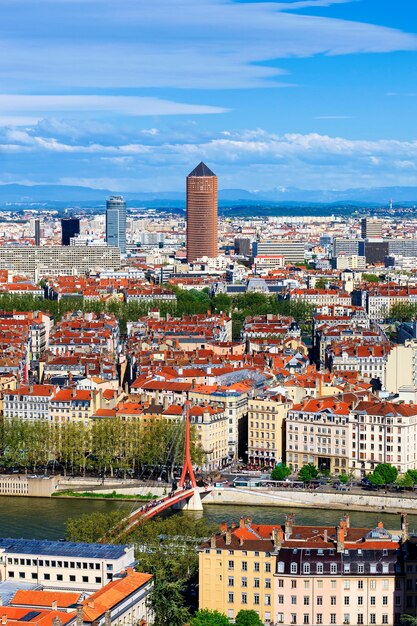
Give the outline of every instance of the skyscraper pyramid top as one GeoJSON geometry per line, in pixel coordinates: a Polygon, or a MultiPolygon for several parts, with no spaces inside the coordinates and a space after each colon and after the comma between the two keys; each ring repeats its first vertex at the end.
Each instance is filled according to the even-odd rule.
{"type": "Polygon", "coordinates": [[[207,166],[205,163],[201,162],[197,165],[197,167],[187,176],[192,177],[212,177],[216,176],[207,166]]]}

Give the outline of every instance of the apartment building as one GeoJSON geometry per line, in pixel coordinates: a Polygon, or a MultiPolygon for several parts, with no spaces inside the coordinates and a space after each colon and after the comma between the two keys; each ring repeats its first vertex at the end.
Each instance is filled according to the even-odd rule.
{"type": "Polygon", "coordinates": [[[213,406],[222,406],[228,421],[227,435],[226,440],[227,440],[229,460],[237,460],[239,457],[239,450],[241,449],[243,442],[247,443],[247,426],[248,400],[252,392],[252,388],[251,384],[237,383],[228,387],[219,385],[213,385],[209,386],[201,385],[189,390],[188,396],[189,400],[195,404],[207,403],[213,406]]]}
{"type": "Polygon", "coordinates": [[[398,554],[401,544],[400,538],[389,533],[380,522],[374,529],[351,528],[348,515],[344,517],[337,527],[312,527],[295,525],[294,515],[287,515],[285,526],[275,529],[276,574],[274,578],[275,623],[287,625],[371,625],[400,624],[403,602],[402,581],[397,579],[399,562],[398,554]]]}
{"type": "Polygon", "coordinates": [[[350,464],[353,471],[358,475],[371,471],[378,463],[389,463],[395,466],[400,473],[404,473],[409,469],[417,469],[417,405],[387,402],[375,400],[363,400],[352,408],[349,422],[350,464]]]}
{"type": "Polygon", "coordinates": [[[149,595],[153,586],[153,575],[137,572],[128,566],[123,576],[114,580],[95,592],[87,598],[83,600],[80,610],[83,626],[114,626],[122,624],[129,625],[148,626],[153,623],[153,613],[149,604],[149,595]]]}
{"type": "Polygon", "coordinates": [[[417,339],[406,340],[404,344],[397,345],[393,347],[387,358],[384,386],[386,390],[392,393],[399,394],[403,397],[405,395],[410,395],[411,400],[416,401],[417,397],[417,339]]]}
{"type": "Polygon", "coordinates": [[[120,545],[79,543],[41,540],[13,539],[0,539],[0,579],[34,583],[42,586],[46,589],[76,590],[92,592],[97,590],[123,572],[128,567],[132,567],[135,562],[133,546],[120,545]]]}
{"type": "Polygon", "coordinates": [[[53,385],[46,384],[44,385],[38,385],[24,386],[17,389],[10,389],[4,392],[3,403],[3,413],[4,417],[9,419],[16,418],[23,420],[37,421],[42,420],[48,421],[51,419],[50,412],[50,401],[60,389],[53,385]]]}
{"type": "Polygon", "coordinates": [[[64,388],[59,390],[49,401],[50,415],[50,420],[57,423],[68,422],[83,422],[87,427],[90,423],[90,418],[95,414],[97,409],[100,408],[100,394],[98,391],[77,389],[76,388],[68,389],[64,388]]]}
{"type": "Polygon", "coordinates": [[[355,371],[360,373],[364,379],[369,380],[373,379],[378,380],[383,384],[386,378],[385,371],[388,357],[391,347],[389,343],[380,343],[368,342],[366,336],[361,341],[357,339],[355,340],[345,338],[331,343],[327,348],[325,361],[331,371],[355,371]]]}
{"type": "Polygon", "coordinates": [[[278,463],[283,462],[285,457],[285,420],[288,410],[292,407],[292,403],[282,394],[269,394],[262,395],[248,401],[248,460],[251,465],[261,465],[273,467],[278,463]]]}
{"type": "Polygon", "coordinates": [[[32,277],[36,280],[41,276],[86,274],[92,271],[110,270],[119,269],[121,264],[120,259],[120,249],[109,246],[89,246],[45,246],[41,247],[23,246],[4,246],[0,248],[0,269],[7,269],[32,277]]]}
{"type": "MultiPolygon", "coordinates": [[[[195,428],[195,432],[204,454],[204,458],[202,466],[203,471],[211,471],[220,469],[225,466],[229,459],[228,450],[228,418],[223,407],[219,406],[211,406],[206,404],[204,405],[192,405],[189,412],[190,422],[195,428]]],[[[178,421],[182,420],[184,408],[180,405],[173,405],[164,410],[162,414],[163,418],[170,421],[178,421]]]]}
{"type": "Polygon", "coordinates": [[[241,609],[256,611],[264,623],[268,624],[274,621],[273,592],[273,579],[275,571],[274,543],[271,538],[272,527],[253,525],[250,517],[240,519],[240,525],[229,528],[226,523],[221,525],[221,532],[202,545],[199,550],[199,608],[219,611],[226,614],[233,620],[241,609]]]}
{"type": "Polygon", "coordinates": [[[398,286],[399,285],[381,285],[367,290],[366,299],[367,312],[371,320],[382,321],[390,316],[392,306],[396,304],[405,304],[417,302],[417,289],[398,286]]]}
{"type": "Polygon", "coordinates": [[[336,289],[293,289],[290,293],[290,299],[297,301],[304,301],[315,306],[332,305],[338,305],[347,306],[351,304],[351,297],[347,292],[336,289]]]}
{"type": "Polygon", "coordinates": [[[327,397],[323,398],[312,398],[294,406],[287,412],[286,427],[286,461],[296,472],[305,464],[312,463],[321,470],[327,470],[333,474],[349,470],[349,425],[350,403],[337,397],[327,397]]]}
{"type": "Polygon", "coordinates": [[[351,528],[348,514],[334,527],[297,525],[293,514],[288,514],[284,524],[263,525],[253,524],[251,518],[241,518],[239,525],[222,524],[218,533],[199,547],[199,608],[217,609],[233,619],[241,609],[255,610],[264,624],[325,626],[346,624],[365,625],[399,625],[403,611],[404,595],[401,548],[407,540],[406,515],[402,519],[402,530],[391,533],[380,523],[374,528],[351,528]]]}

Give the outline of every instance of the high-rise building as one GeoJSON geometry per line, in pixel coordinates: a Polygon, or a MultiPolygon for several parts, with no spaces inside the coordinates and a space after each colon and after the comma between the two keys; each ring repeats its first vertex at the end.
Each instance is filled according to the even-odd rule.
{"type": "Polygon", "coordinates": [[[363,239],[370,238],[382,238],[382,224],[381,220],[364,217],[361,221],[361,236],[363,239]]]}
{"type": "Polygon", "coordinates": [[[187,259],[189,263],[205,256],[213,259],[218,256],[218,178],[202,161],[187,177],[186,185],[187,189],[187,259]]]}
{"type": "Polygon", "coordinates": [[[40,246],[41,237],[40,224],[40,220],[38,219],[36,219],[34,223],[35,235],[35,244],[36,246],[40,246]]]}
{"type": "Polygon", "coordinates": [[[122,254],[126,254],[126,202],[122,196],[110,196],[106,204],[106,241],[109,246],[120,248],[122,254]]]}
{"type": "Polygon", "coordinates": [[[338,237],[333,240],[333,257],[337,257],[342,254],[355,255],[359,255],[359,244],[360,240],[356,239],[337,238],[338,237]]]}
{"type": "Polygon", "coordinates": [[[70,243],[70,239],[75,236],[80,234],[80,220],[77,218],[67,218],[61,220],[61,229],[62,235],[61,242],[63,246],[69,246],[71,242],[70,243]]]}

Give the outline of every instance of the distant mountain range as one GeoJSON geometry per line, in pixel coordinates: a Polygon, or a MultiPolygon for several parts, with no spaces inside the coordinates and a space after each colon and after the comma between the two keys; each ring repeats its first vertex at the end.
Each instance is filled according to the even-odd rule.
{"type": "MultiPolygon", "coordinates": [[[[223,189],[219,191],[219,205],[226,207],[230,203],[242,205],[287,205],[293,203],[298,205],[319,204],[337,205],[339,203],[362,206],[388,206],[390,199],[396,204],[412,205],[417,202],[417,187],[398,187],[360,188],[355,188],[344,190],[307,190],[291,187],[260,191],[250,191],[243,189],[223,189]]],[[[97,189],[80,186],[56,185],[36,185],[30,186],[15,184],[0,185],[0,204],[4,207],[8,204],[12,205],[29,204],[61,205],[99,206],[104,205],[107,197],[113,193],[118,193],[123,195],[130,205],[137,204],[146,206],[183,208],[185,204],[185,193],[179,192],[116,192],[106,189],[97,189]]]]}

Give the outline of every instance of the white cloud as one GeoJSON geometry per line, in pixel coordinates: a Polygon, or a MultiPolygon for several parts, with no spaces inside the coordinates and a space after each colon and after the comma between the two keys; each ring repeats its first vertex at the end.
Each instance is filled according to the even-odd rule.
{"type": "Polygon", "coordinates": [[[303,134],[298,133],[274,134],[259,128],[240,131],[226,131],[215,133],[212,138],[202,139],[197,129],[194,135],[190,131],[186,141],[172,141],[169,135],[159,131],[158,144],[154,143],[154,136],[143,136],[143,141],[110,144],[69,142],[46,135],[39,135],[39,129],[4,129],[0,143],[0,150],[11,162],[21,154],[25,154],[25,163],[47,162],[51,158],[51,169],[61,179],[65,170],[65,178],[79,175],[82,159],[82,171],[89,169],[90,178],[114,177],[113,167],[132,172],[131,185],[138,187],[146,176],[158,182],[160,172],[164,171],[164,184],[169,178],[167,172],[175,172],[179,169],[187,170],[193,163],[203,159],[222,172],[224,184],[259,187],[265,179],[280,174],[279,184],[305,187],[308,180],[310,185],[329,186],[355,186],[373,181],[379,184],[392,180],[392,184],[417,183],[417,141],[379,140],[355,140],[315,133],[303,134]],[[74,175],[68,171],[72,168],[74,175]]]}
{"type": "MultiPolygon", "coordinates": [[[[227,110],[219,107],[181,103],[152,97],[83,95],[38,95],[0,94],[0,109],[6,113],[29,113],[33,115],[38,114],[41,119],[46,113],[59,114],[64,114],[80,112],[97,114],[137,116],[191,115],[219,113],[225,112],[227,110]]],[[[157,134],[157,129],[149,129],[148,133],[152,135],[157,134]]]]}
{"type": "Polygon", "coordinates": [[[301,0],[297,2],[251,2],[239,3],[228,0],[115,0],[52,1],[15,0],[2,3],[2,21],[0,25],[0,78],[3,90],[39,89],[108,88],[180,87],[201,89],[270,86],[286,75],[283,70],[263,63],[276,59],[369,52],[417,50],[417,36],[394,29],[358,22],[302,14],[296,11],[311,7],[324,7],[344,0],[301,0]]]}

